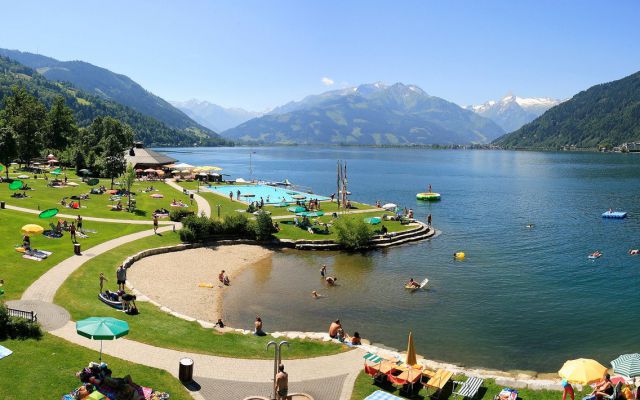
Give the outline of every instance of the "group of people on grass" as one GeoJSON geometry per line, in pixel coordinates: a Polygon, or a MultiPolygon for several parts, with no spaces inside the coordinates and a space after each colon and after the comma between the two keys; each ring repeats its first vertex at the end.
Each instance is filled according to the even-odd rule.
{"type": "Polygon", "coordinates": [[[104,283],[109,281],[104,275],[104,273],[100,273],[99,277],[100,293],[104,293],[105,297],[110,300],[116,302],[121,302],[122,308],[123,311],[130,314],[137,314],[138,310],[135,301],[138,298],[134,295],[126,292],[126,278],[127,272],[124,265],[120,265],[116,271],[116,279],[118,290],[115,292],[108,290],[104,291],[104,283]]]}

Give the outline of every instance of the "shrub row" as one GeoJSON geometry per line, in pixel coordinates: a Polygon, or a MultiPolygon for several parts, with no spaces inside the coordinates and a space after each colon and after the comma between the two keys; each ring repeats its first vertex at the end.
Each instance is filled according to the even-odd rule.
{"type": "Polygon", "coordinates": [[[183,219],[183,227],[179,233],[182,241],[190,243],[202,241],[208,238],[221,236],[226,237],[249,239],[256,239],[262,241],[270,240],[275,231],[271,217],[269,215],[260,213],[257,217],[256,221],[251,221],[243,214],[232,214],[222,218],[208,218],[204,216],[189,215],[183,219]]]}
{"type": "Polygon", "coordinates": [[[26,319],[9,316],[8,311],[4,303],[0,302],[0,341],[8,338],[13,339],[26,339],[33,338],[38,339],[42,337],[42,332],[38,323],[26,319]]]}

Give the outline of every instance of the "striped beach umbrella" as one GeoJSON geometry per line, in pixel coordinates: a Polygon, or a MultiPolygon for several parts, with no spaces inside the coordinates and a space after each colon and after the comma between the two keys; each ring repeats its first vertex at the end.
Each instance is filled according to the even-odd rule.
{"type": "Polygon", "coordinates": [[[638,376],[640,376],[640,353],[635,353],[629,354],[622,355],[610,362],[613,368],[615,373],[631,378],[638,376]]]}

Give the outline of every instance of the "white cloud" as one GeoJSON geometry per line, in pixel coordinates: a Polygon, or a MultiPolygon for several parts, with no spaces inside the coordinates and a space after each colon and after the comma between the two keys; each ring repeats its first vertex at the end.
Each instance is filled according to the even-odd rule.
{"type": "Polygon", "coordinates": [[[327,77],[323,77],[322,76],[321,81],[325,86],[330,86],[334,84],[335,82],[331,78],[327,77]]]}

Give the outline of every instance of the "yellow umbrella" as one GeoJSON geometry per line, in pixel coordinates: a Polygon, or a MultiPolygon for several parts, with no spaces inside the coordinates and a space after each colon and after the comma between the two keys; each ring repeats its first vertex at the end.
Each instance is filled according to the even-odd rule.
{"type": "Polygon", "coordinates": [[[571,383],[586,385],[601,380],[608,369],[593,359],[587,359],[579,358],[581,359],[570,360],[566,361],[562,368],[558,372],[559,376],[571,383]]]}
{"type": "Polygon", "coordinates": [[[406,360],[405,361],[407,365],[412,366],[416,364],[417,364],[416,355],[414,344],[412,336],[412,332],[410,332],[408,340],[408,345],[407,349],[406,360]]]}
{"type": "Polygon", "coordinates": [[[28,235],[34,235],[41,234],[44,230],[44,228],[36,224],[27,224],[21,228],[23,234],[28,235]]]}

